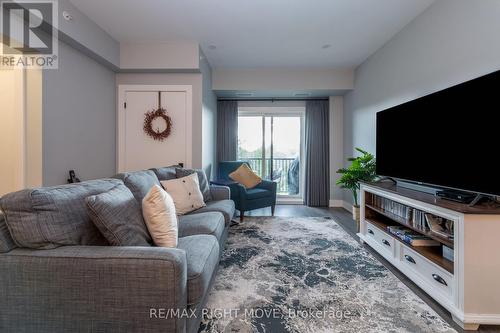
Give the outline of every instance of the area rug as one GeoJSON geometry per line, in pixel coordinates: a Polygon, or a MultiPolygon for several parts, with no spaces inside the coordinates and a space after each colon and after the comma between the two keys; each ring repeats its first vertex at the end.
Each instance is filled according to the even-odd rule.
{"type": "Polygon", "coordinates": [[[212,333],[225,332],[270,332],[274,333],[287,332],[357,332],[456,332],[453,328],[368,252],[331,218],[303,218],[249,217],[239,225],[231,227],[229,238],[212,291],[209,295],[200,331],[212,333]]]}

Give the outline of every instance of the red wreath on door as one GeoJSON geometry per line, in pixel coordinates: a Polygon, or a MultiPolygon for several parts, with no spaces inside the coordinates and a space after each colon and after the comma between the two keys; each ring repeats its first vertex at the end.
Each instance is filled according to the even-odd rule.
{"type": "Polygon", "coordinates": [[[156,141],[163,141],[170,136],[172,128],[172,122],[171,118],[167,114],[166,109],[162,108],[161,103],[161,92],[158,93],[158,109],[150,111],[145,113],[143,128],[145,133],[156,141]],[[153,122],[158,119],[162,119],[165,123],[165,129],[161,132],[159,128],[153,129],[153,122]]]}

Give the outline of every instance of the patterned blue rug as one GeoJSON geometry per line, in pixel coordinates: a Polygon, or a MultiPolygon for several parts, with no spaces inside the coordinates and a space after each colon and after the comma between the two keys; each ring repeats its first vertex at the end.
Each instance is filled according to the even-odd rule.
{"type": "Polygon", "coordinates": [[[231,227],[228,243],[204,313],[204,318],[199,332],[273,332],[357,332],[456,332],[447,323],[338,225],[330,218],[294,218],[248,217],[241,225],[231,227]]]}

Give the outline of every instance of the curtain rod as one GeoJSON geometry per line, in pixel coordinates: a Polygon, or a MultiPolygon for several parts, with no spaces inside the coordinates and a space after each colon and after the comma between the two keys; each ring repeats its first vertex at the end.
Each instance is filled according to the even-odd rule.
{"type": "Polygon", "coordinates": [[[241,98],[218,98],[218,101],[269,101],[273,102],[278,101],[297,101],[318,100],[329,100],[329,98],[327,97],[319,97],[315,98],[253,98],[255,99],[247,98],[249,99],[241,98]]]}

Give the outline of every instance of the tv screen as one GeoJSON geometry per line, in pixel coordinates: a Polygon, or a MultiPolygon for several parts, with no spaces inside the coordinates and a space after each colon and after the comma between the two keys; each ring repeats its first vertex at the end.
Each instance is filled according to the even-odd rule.
{"type": "Polygon", "coordinates": [[[500,195],[500,116],[500,72],[496,72],[394,107],[377,113],[377,143],[376,154],[378,175],[441,187],[493,195],[500,195]]]}

